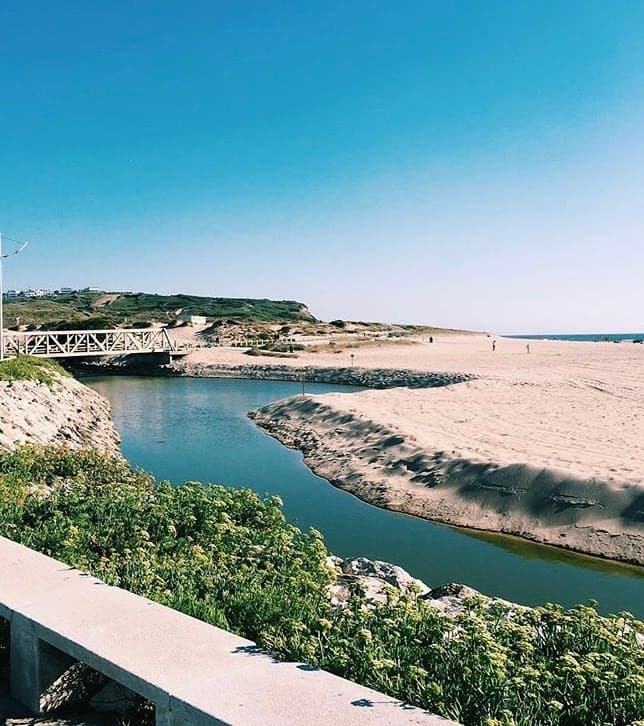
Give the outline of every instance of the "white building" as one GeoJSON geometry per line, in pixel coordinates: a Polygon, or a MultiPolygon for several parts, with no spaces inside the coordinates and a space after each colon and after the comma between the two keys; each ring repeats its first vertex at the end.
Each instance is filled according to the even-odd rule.
{"type": "Polygon", "coordinates": [[[207,320],[206,316],[196,315],[192,315],[188,313],[181,313],[178,317],[179,322],[188,323],[192,325],[198,326],[207,325],[207,320]]]}

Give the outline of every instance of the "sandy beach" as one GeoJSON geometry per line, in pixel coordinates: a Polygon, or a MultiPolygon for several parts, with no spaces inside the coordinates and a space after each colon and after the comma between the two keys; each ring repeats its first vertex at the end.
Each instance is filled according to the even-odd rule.
{"type": "MultiPolygon", "coordinates": [[[[412,370],[469,373],[490,378],[542,383],[555,378],[570,380],[574,379],[591,384],[595,382],[644,390],[644,345],[534,340],[528,341],[475,334],[436,336],[434,343],[429,344],[426,338],[414,343],[389,345],[385,342],[362,348],[344,346],[341,336],[336,339],[340,352],[310,353],[306,351],[298,352],[296,358],[250,357],[240,349],[222,348],[203,348],[195,350],[189,356],[188,365],[247,364],[276,364],[292,366],[347,367],[353,366],[368,368],[403,368],[412,370]],[[493,339],[497,342],[495,354],[491,348],[493,339]],[[526,349],[528,342],[532,353],[528,355],[526,349]]],[[[171,331],[171,335],[190,342],[194,338],[188,330],[171,331]]]]}
{"type": "Polygon", "coordinates": [[[372,390],[357,393],[299,397],[271,405],[257,414],[257,423],[288,445],[303,450],[310,466],[323,477],[375,504],[442,522],[506,533],[601,556],[644,564],[644,345],[629,344],[531,341],[529,354],[525,342],[497,337],[495,352],[487,335],[451,336],[405,345],[378,345],[332,353],[299,353],[297,358],[250,358],[238,350],[205,349],[192,352],[185,366],[207,370],[208,366],[254,364],[329,367],[351,366],[350,354],[355,367],[473,374],[477,379],[435,388],[372,390]]]}

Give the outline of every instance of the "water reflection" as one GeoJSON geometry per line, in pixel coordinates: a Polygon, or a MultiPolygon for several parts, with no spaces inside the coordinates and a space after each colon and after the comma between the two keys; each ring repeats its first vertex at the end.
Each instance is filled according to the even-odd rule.
{"type": "Polygon", "coordinates": [[[644,568],[626,563],[621,563],[578,553],[551,546],[533,543],[512,535],[500,534],[462,528],[457,529],[467,536],[496,545],[512,553],[528,559],[544,560],[559,563],[568,564],[601,572],[630,577],[644,578],[644,568]]]}

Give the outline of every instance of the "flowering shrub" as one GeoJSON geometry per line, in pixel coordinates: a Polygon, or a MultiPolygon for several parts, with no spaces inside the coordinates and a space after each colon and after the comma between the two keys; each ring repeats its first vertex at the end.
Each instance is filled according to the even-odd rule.
{"type": "Polygon", "coordinates": [[[460,616],[449,619],[425,601],[391,591],[388,602],[367,606],[358,588],[344,608],[331,607],[325,591],[335,576],[325,563],[327,552],[319,532],[303,533],[285,521],[278,498],[261,498],[249,490],[189,483],[181,487],[155,482],[147,474],[131,471],[125,463],[90,452],[25,448],[13,453],[0,453],[0,533],[107,581],[247,637],[281,657],[303,660],[466,724],[492,726],[602,724],[632,724],[644,717],[644,654],[640,638],[644,637],[644,624],[626,613],[608,618],[599,616],[592,605],[565,610],[558,606],[515,610],[474,597],[460,616]]]}

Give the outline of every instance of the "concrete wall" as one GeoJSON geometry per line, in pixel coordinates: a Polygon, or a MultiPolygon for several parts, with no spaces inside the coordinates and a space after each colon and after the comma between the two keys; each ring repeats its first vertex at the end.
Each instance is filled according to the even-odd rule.
{"type": "Polygon", "coordinates": [[[387,726],[407,724],[435,726],[449,722],[364,687],[304,664],[277,661],[258,649],[254,643],[126,591],[108,586],[96,579],[6,539],[0,537],[0,615],[11,622],[11,685],[13,697],[37,713],[43,709],[42,694],[73,661],[79,661],[156,704],[157,723],[164,726],[229,724],[234,726],[343,725],[365,724],[387,726]]]}

